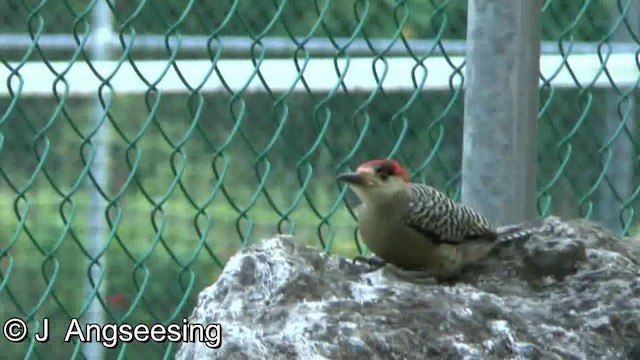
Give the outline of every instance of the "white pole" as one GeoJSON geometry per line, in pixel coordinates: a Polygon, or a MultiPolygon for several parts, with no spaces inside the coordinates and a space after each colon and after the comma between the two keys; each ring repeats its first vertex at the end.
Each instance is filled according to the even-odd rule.
{"type": "MultiPolygon", "coordinates": [[[[94,128],[100,127],[91,140],[92,148],[95,151],[91,171],[97,185],[88,180],[90,197],[89,224],[89,243],[88,250],[92,258],[96,259],[104,249],[106,244],[107,228],[105,218],[105,202],[96,186],[106,193],[109,180],[108,146],[109,134],[107,119],[105,121],[106,110],[100,101],[97,93],[94,102],[94,128]]],[[[90,52],[92,61],[108,60],[110,56],[110,42],[114,36],[112,26],[112,14],[106,0],[97,1],[92,12],[90,52]]],[[[91,279],[87,279],[85,291],[85,297],[89,302],[92,297],[93,299],[86,314],[86,322],[105,325],[105,312],[97,298],[93,298],[96,292],[97,290],[103,297],[106,293],[106,277],[99,283],[101,278],[106,276],[107,259],[104,254],[97,262],[92,264],[89,271],[91,279]],[[94,288],[99,282],[98,288],[94,288]]],[[[83,353],[86,358],[92,360],[100,360],[104,358],[104,346],[93,340],[83,345],[83,353]]],[[[110,95],[107,91],[103,91],[103,100],[108,103],[110,95]]]]}

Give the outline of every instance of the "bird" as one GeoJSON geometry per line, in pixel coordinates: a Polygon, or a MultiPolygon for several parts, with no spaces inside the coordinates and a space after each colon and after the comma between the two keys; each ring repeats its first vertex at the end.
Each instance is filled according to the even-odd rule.
{"type": "Polygon", "coordinates": [[[446,280],[455,279],[469,265],[476,263],[484,258],[498,245],[520,239],[525,239],[534,233],[538,221],[532,222],[527,226],[509,226],[501,230],[493,226],[489,220],[471,207],[450,199],[447,195],[428,185],[410,182],[409,171],[394,159],[373,159],[363,163],[353,172],[344,173],[337,176],[337,180],[345,183],[355,192],[361,203],[356,209],[359,232],[365,243],[374,255],[370,257],[357,256],[353,262],[366,262],[374,270],[384,266],[389,263],[403,269],[424,271],[434,278],[446,280]]]}

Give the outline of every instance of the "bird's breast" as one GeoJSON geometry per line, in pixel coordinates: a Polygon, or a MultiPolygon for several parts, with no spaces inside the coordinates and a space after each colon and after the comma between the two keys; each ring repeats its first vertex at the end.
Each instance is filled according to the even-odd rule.
{"type": "Polygon", "coordinates": [[[457,248],[447,245],[436,245],[423,236],[404,224],[401,214],[389,212],[378,213],[373,209],[365,209],[360,213],[359,228],[363,240],[371,252],[389,262],[396,265],[409,268],[439,268],[448,267],[457,263],[457,248]]]}

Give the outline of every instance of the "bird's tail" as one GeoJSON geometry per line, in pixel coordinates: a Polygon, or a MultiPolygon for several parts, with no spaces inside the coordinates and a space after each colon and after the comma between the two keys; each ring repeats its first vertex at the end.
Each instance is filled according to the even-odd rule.
{"type": "Polygon", "coordinates": [[[535,220],[519,224],[500,227],[497,230],[497,236],[498,242],[503,243],[515,241],[520,240],[526,240],[540,228],[544,222],[544,218],[535,220]]]}

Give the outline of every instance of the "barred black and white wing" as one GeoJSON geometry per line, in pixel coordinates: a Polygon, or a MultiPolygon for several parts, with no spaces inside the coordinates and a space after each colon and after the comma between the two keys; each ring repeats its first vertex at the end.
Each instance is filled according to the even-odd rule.
{"type": "Polygon", "coordinates": [[[403,219],[406,224],[429,240],[435,243],[441,243],[458,244],[465,241],[478,239],[491,240],[496,239],[496,233],[488,220],[476,211],[462,204],[453,201],[443,193],[429,186],[414,183],[409,187],[410,199],[408,209],[403,219]]]}
{"type": "Polygon", "coordinates": [[[497,236],[499,242],[504,243],[519,240],[526,240],[532,235],[539,231],[544,225],[546,219],[534,219],[536,220],[528,221],[523,223],[500,227],[496,229],[497,236]]]}

